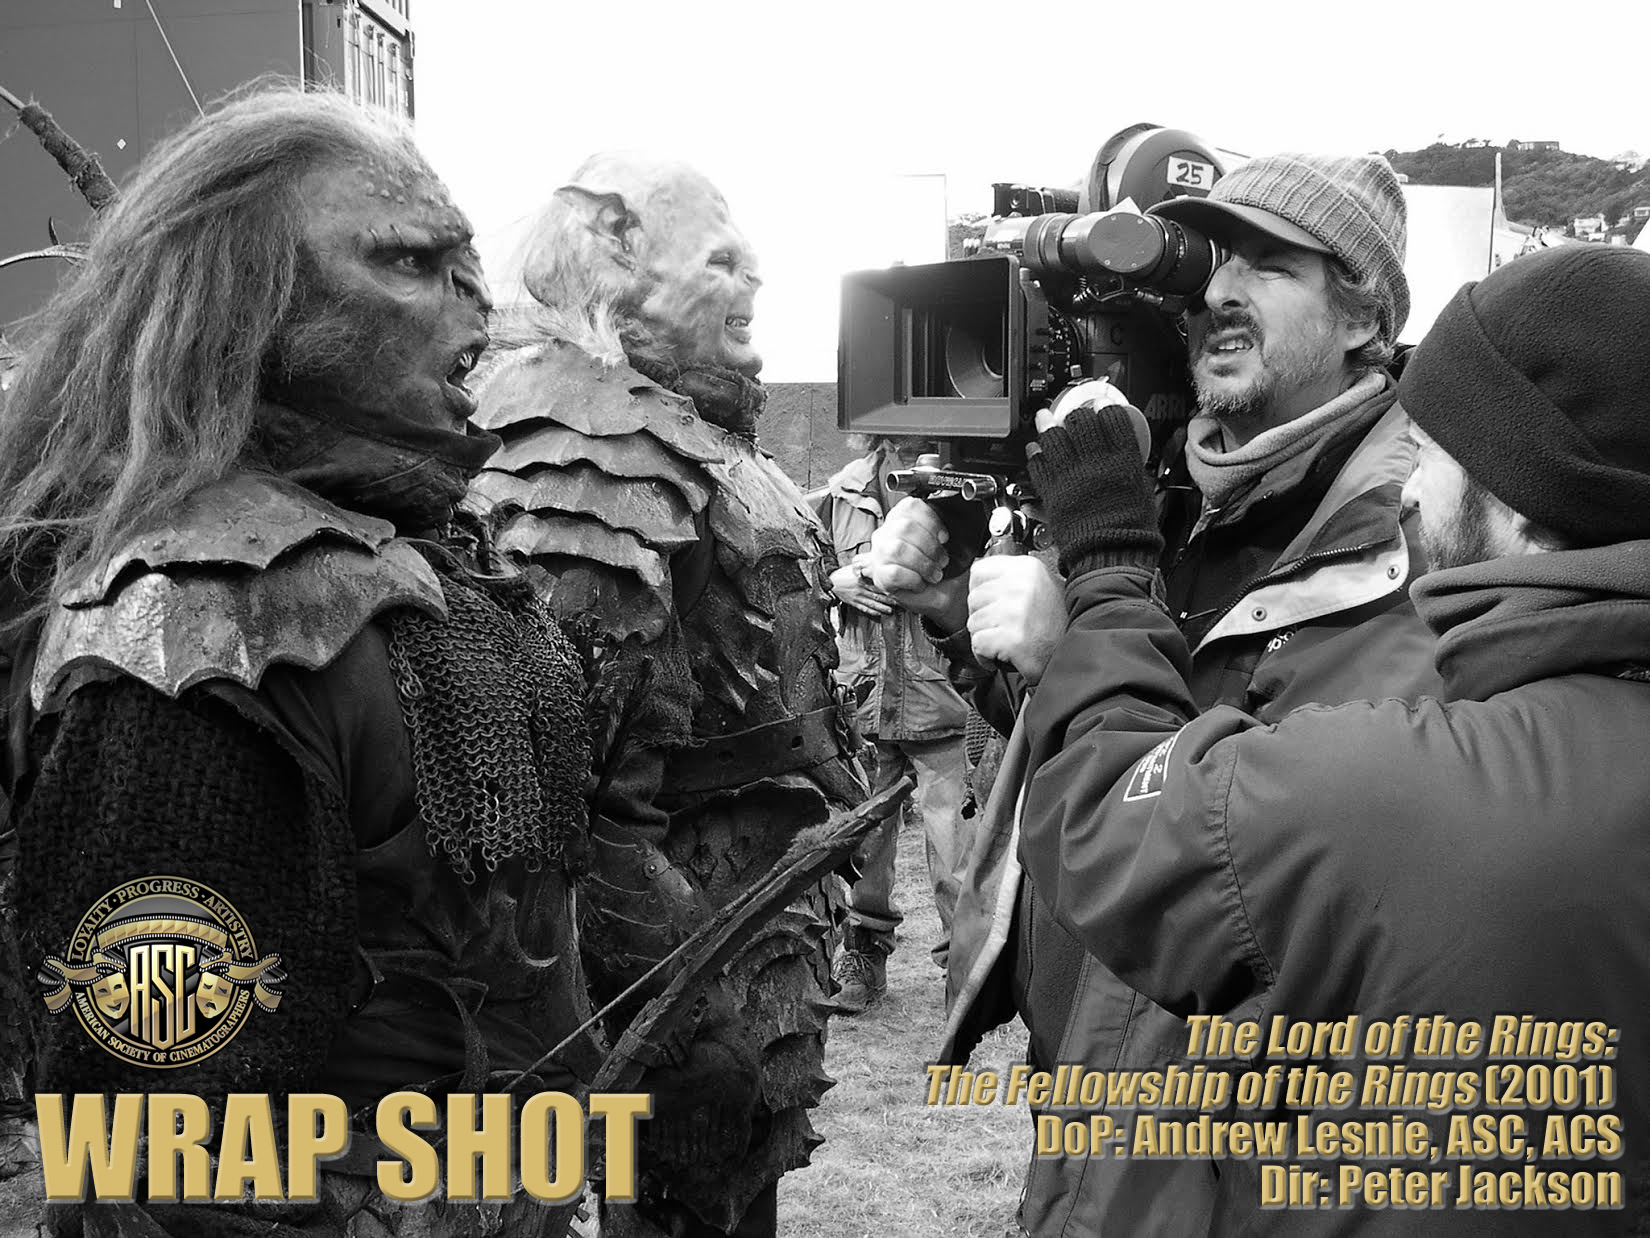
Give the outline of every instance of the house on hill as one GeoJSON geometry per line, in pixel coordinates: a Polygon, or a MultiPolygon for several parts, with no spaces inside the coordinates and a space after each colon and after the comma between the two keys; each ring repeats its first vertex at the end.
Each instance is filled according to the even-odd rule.
{"type": "Polygon", "coordinates": [[[1560,152],[1560,142],[1556,140],[1523,141],[1516,139],[1511,139],[1506,146],[1508,150],[1520,152],[1560,152]]]}

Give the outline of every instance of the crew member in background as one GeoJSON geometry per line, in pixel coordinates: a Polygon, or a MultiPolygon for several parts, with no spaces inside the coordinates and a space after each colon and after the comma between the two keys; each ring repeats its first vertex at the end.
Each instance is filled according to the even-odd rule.
{"type": "MultiPolygon", "coordinates": [[[[912,466],[925,445],[921,439],[850,436],[850,443],[866,452],[830,478],[815,507],[832,538],[839,566],[829,579],[833,595],[841,602],[838,681],[854,694],[859,729],[869,748],[874,793],[911,774],[916,782],[914,801],[924,829],[928,872],[944,936],[933,950],[935,960],[944,970],[968,836],[961,810],[968,773],[963,735],[969,708],[947,678],[946,660],[921,631],[921,619],[866,579],[862,568],[873,534],[889,507],[884,481],[888,471],[912,466]]],[[[833,968],[837,1009],[848,1014],[862,1013],[886,992],[886,963],[903,917],[894,900],[896,851],[905,808],[869,836],[855,860],[861,876],[849,887],[849,927],[833,968]]]]}
{"type": "MultiPolygon", "coordinates": [[[[1431,638],[1405,593],[1420,564],[1413,519],[1400,500],[1416,454],[1388,366],[1410,305],[1405,271],[1406,207],[1396,175],[1380,156],[1277,155],[1254,159],[1221,178],[1207,199],[1174,199],[1151,210],[1213,236],[1232,252],[1185,323],[1198,402],[1182,459],[1167,462],[1158,480],[1159,521],[1167,545],[1161,560],[1172,615],[1192,650],[1191,694],[1200,709],[1226,703],[1270,721],[1301,705],[1390,696],[1412,698],[1437,689],[1431,638]]],[[[958,908],[959,926],[990,925],[980,936],[955,935],[950,968],[951,1018],[940,1060],[963,1062],[984,1031],[1020,1012],[1030,1031],[1029,1059],[1039,1066],[1076,1062],[1095,1069],[1153,1068],[1185,1058],[1186,1024],[1120,980],[1049,914],[1038,890],[1019,879],[1016,808],[1026,771],[1026,736],[1015,734],[976,839],[958,908]]],[[[892,597],[929,618],[961,664],[977,655],[1009,662],[1028,688],[1039,684],[1066,619],[1061,583],[1032,556],[981,559],[967,578],[943,580],[943,531],[931,508],[913,500],[897,506],[874,538],[868,572],[892,597]]],[[[1206,1161],[1033,1157],[1021,1214],[1032,1235],[1180,1235],[1203,1231],[1216,1185],[1206,1161]]],[[[1084,403],[1087,393],[1073,390],[1062,408],[1084,403]]]]}

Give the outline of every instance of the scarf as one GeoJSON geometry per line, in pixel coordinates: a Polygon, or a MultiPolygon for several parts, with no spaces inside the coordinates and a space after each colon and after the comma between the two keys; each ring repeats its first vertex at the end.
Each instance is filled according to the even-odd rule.
{"type": "Polygon", "coordinates": [[[1650,540],[1583,549],[1509,556],[1424,574],[1411,586],[1411,596],[1423,621],[1440,636],[1435,656],[1449,699],[1482,699],[1522,684],[1586,668],[1620,668],[1650,661],[1650,540]]]}
{"type": "Polygon", "coordinates": [[[753,443],[756,439],[756,421],[766,401],[766,388],[757,380],[729,367],[709,364],[680,365],[670,360],[655,358],[639,353],[627,353],[627,361],[636,371],[665,389],[692,398],[700,417],[753,443]]]}
{"type": "Polygon", "coordinates": [[[1208,508],[1219,509],[1248,490],[1272,469],[1313,449],[1365,428],[1391,405],[1384,397],[1392,382],[1382,370],[1370,370],[1339,395],[1317,409],[1283,425],[1264,431],[1236,450],[1222,451],[1220,423],[1212,416],[1198,413],[1188,424],[1186,442],[1186,465],[1208,508]]]}
{"type": "Polygon", "coordinates": [[[253,452],[268,468],[346,509],[390,520],[401,533],[435,530],[448,523],[458,502],[466,495],[470,480],[500,447],[501,439],[468,423],[463,433],[425,426],[354,417],[344,408],[315,413],[267,402],[258,409],[253,452]]]}

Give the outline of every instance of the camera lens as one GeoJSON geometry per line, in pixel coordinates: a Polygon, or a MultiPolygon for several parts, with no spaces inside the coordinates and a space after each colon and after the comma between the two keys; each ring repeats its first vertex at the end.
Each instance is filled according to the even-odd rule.
{"type": "Polygon", "coordinates": [[[1070,214],[1056,213],[1037,216],[1029,220],[1024,231],[1021,258],[1025,266],[1037,275],[1072,271],[1071,266],[1064,253],[1063,238],[1070,227],[1086,218],[1070,214]]]}
{"type": "Polygon", "coordinates": [[[1006,395],[1006,387],[1001,324],[997,321],[977,319],[970,321],[956,321],[946,325],[944,337],[944,365],[949,394],[965,398],[991,398],[1006,395]]]}
{"type": "Polygon", "coordinates": [[[1073,268],[1085,274],[1109,273],[1122,276],[1134,282],[1143,282],[1163,263],[1169,248],[1163,228],[1150,217],[1127,211],[1114,211],[1088,215],[1074,221],[1062,235],[1061,254],[1073,268]]]}
{"type": "Polygon", "coordinates": [[[1151,216],[1147,218],[1165,233],[1166,264],[1145,277],[1145,282],[1162,293],[1188,296],[1202,293],[1215,269],[1228,259],[1229,253],[1224,246],[1201,233],[1189,229],[1175,221],[1151,216]]]}
{"type": "Polygon", "coordinates": [[[1192,295],[1202,291],[1216,267],[1227,257],[1224,249],[1208,238],[1171,220],[1120,210],[1083,216],[1064,227],[1060,240],[1060,253],[1069,268],[1088,274],[1105,272],[1166,295],[1192,295]]]}

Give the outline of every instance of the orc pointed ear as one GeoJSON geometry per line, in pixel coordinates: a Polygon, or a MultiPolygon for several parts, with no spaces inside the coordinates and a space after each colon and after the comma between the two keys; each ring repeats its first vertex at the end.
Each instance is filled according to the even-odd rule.
{"type": "Polygon", "coordinates": [[[613,261],[627,267],[634,266],[633,234],[641,229],[641,219],[628,205],[620,193],[595,191],[575,184],[560,186],[555,192],[556,197],[569,205],[598,239],[613,261]]]}

